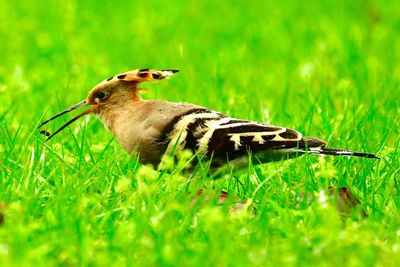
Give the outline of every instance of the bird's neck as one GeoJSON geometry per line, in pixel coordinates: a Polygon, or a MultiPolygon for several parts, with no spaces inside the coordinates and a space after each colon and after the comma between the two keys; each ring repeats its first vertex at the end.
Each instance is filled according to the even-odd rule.
{"type": "Polygon", "coordinates": [[[115,103],[108,104],[100,109],[97,114],[100,119],[103,123],[114,135],[118,133],[119,126],[132,119],[131,114],[137,114],[137,107],[141,105],[142,100],[138,99],[139,100],[133,100],[129,99],[129,101],[123,101],[113,104],[115,103]]]}

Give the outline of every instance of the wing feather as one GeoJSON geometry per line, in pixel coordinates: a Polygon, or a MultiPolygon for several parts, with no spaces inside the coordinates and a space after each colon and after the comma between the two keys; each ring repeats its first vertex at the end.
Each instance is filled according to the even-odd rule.
{"type": "Polygon", "coordinates": [[[212,153],[215,155],[222,153],[227,153],[241,151],[246,153],[249,151],[255,152],[261,150],[281,149],[288,148],[296,148],[302,139],[301,133],[287,128],[254,123],[244,123],[239,126],[224,128],[219,128],[215,129],[208,143],[208,153],[212,153]]]}
{"type": "Polygon", "coordinates": [[[294,130],[282,127],[263,124],[255,122],[236,119],[220,116],[221,117],[205,118],[203,119],[200,117],[188,124],[186,129],[187,133],[185,143],[185,147],[197,151],[201,151],[205,154],[215,157],[220,155],[226,157],[226,155],[247,155],[248,151],[255,152],[269,150],[304,148],[306,145],[301,133],[294,130]]]}
{"type": "Polygon", "coordinates": [[[303,137],[301,133],[297,131],[283,127],[263,124],[255,122],[231,118],[210,110],[202,110],[204,111],[185,115],[176,124],[173,133],[180,133],[178,134],[169,134],[171,141],[181,138],[179,142],[185,148],[195,151],[201,155],[206,155],[210,157],[224,159],[233,159],[242,156],[247,156],[249,152],[256,155],[259,151],[265,154],[274,154],[303,153],[310,148],[324,147],[325,143],[317,139],[303,137]]]}

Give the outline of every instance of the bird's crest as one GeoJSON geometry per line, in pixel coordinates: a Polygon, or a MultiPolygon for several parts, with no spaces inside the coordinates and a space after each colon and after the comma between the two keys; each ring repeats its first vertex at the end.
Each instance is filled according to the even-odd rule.
{"type": "Polygon", "coordinates": [[[132,82],[140,83],[141,82],[151,81],[155,81],[171,77],[174,73],[178,72],[179,71],[174,69],[164,70],[140,69],[136,69],[138,70],[134,70],[119,74],[111,77],[105,80],[105,82],[121,81],[132,82]]]}

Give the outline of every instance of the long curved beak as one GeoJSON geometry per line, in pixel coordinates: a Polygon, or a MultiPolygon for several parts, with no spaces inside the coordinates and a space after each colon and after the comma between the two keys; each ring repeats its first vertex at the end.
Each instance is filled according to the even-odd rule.
{"type": "MultiPolygon", "coordinates": [[[[47,120],[43,121],[38,127],[39,128],[53,120],[80,107],[85,106],[87,105],[86,100],[84,100],[57,114],[47,120]]],[[[56,131],[52,134],[47,137],[46,142],[69,125],[80,118],[92,112],[94,107],[86,110],[76,116],[67,122],[63,125],[56,131]]]]}

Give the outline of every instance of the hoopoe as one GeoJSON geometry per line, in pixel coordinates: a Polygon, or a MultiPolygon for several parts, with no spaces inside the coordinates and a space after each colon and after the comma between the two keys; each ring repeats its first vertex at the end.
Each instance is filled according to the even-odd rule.
{"type": "Polygon", "coordinates": [[[283,127],[269,125],[247,120],[232,118],[204,107],[188,103],[176,103],[159,100],[144,100],[140,98],[138,84],[142,82],[160,80],[172,76],[178,70],[161,70],[141,69],[127,72],[113,76],[101,82],[92,89],[86,99],[50,118],[39,125],[41,127],[56,118],[82,106],[91,106],[89,108],[73,118],[52,134],[46,131],[42,130],[47,136],[46,142],[73,122],[88,114],[96,114],[104,124],[118,140],[129,154],[137,154],[140,163],[158,165],[164,154],[185,149],[192,150],[197,155],[210,159],[214,165],[230,162],[251,156],[256,158],[260,163],[295,157],[306,153],[345,156],[353,156],[369,158],[379,158],[373,154],[326,147],[326,143],[320,139],[309,137],[304,137],[300,132],[283,127]]]}

